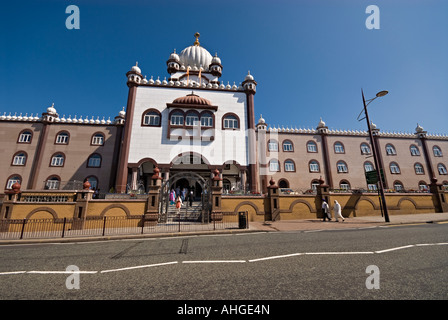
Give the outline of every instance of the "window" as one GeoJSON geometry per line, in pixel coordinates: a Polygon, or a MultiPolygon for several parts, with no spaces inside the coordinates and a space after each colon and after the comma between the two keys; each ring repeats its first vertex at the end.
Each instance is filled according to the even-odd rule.
{"type": "Polygon", "coordinates": [[[440,163],[439,165],[438,163],[438,168],[439,174],[444,175],[448,174],[447,170],[445,166],[445,165],[440,163]]]}
{"type": "Polygon", "coordinates": [[[18,141],[20,143],[31,143],[32,137],[32,132],[27,130],[26,130],[21,133],[20,133],[18,141]]]}
{"type": "Polygon", "coordinates": [[[346,191],[350,190],[350,185],[348,181],[343,180],[341,181],[339,186],[341,190],[345,190],[346,191]]]}
{"type": "Polygon", "coordinates": [[[280,169],[278,160],[274,159],[269,162],[269,169],[271,172],[275,172],[280,171],[280,169]]]}
{"type": "Polygon", "coordinates": [[[284,165],[285,167],[285,171],[290,172],[294,172],[295,170],[295,165],[293,161],[291,160],[286,160],[284,165]]]}
{"type": "Polygon", "coordinates": [[[60,183],[60,181],[58,177],[52,176],[54,177],[48,178],[45,184],[45,188],[51,190],[55,190],[59,189],[60,183]]]}
{"type": "Polygon", "coordinates": [[[21,184],[21,177],[17,175],[17,176],[14,175],[9,178],[7,182],[6,189],[12,189],[12,184],[13,186],[16,182],[17,183],[21,184]]]}
{"type": "Polygon", "coordinates": [[[311,189],[314,191],[316,191],[318,186],[320,186],[320,184],[318,180],[313,180],[311,183],[311,189]]]}
{"type": "Polygon", "coordinates": [[[279,188],[289,188],[289,182],[287,180],[283,179],[282,178],[279,182],[279,188]]]}
{"type": "Polygon", "coordinates": [[[364,164],[364,168],[365,172],[367,172],[374,171],[374,167],[372,163],[370,162],[365,162],[364,164]]]}
{"type": "Polygon", "coordinates": [[[286,152],[292,152],[293,150],[293,145],[291,141],[287,140],[283,142],[283,151],[286,152]]]}
{"type": "Polygon", "coordinates": [[[199,125],[199,116],[197,114],[190,112],[187,114],[185,118],[186,126],[192,126],[199,125]]]}
{"type": "Polygon", "coordinates": [[[320,172],[319,163],[317,161],[313,160],[309,162],[309,168],[310,172],[320,172]]]}
{"type": "Polygon", "coordinates": [[[178,111],[175,111],[171,116],[171,117],[170,121],[171,125],[183,125],[184,121],[184,117],[182,112],[178,111]]]}
{"type": "Polygon", "coordinates": [[[61,132],[57,134],[55,142],[57,144],[68,144],[69,140],[69,134],[66,132],[61,132]]]}
{"type": "Polygon", "coordinates": [[[94,154],[89,157],[87,166],[90,167],[101,167],[101,156],[98,154],[94,154]]]}
{"type": "Polygon", "coordinates": [[[268,143],[268,151],[271,152],[277,152],[278,150],[278,145],[277,141],[273,140],[270,140],[268,143]]]}
{"type": "Polygon", "coordinates": [[[390,164],[390,170],[392,174],[400,174],[400,169],[397,163],[393,162],[391,163],[390,164]]]}
{"type": "Polygon", "coordinates": [[[394,190],[398,192],[399,191],[404,191],[404,189],[403,184],[399,181],[395,181],[394,184],[394,190]]]}
{"type": "Polygon", "coordinates": [[[361,146],[361,154],[369,154],[371,153],[370,146],[368,144],[364,143],[362,143],[361,146]]]}
{"type": "Polygon", "coordinates": [[[345,153],[344,147],[342,143],[338,142],[337,141],[334,145],[334,149],[335,153],[345,153]]]}
{"type": "Polygon", "coordinates": [[[213,118],[211,114],[210,113],[206,113],[201,116],[201,126],[204,127],[213,127],[213,118]]]}
{"type": "Polygon", "coordinates": [[[317,152],[317,146],[315,142],[311,141],[310,140],[307,144],[307,151],[310,152],[315,152],[313,153],[317,152]]]}
{"type": "Polygon", "coordinates": [[[369,191],[377,191],[377,184],[368,184],[367,186],[369,191]]]}
{"type": "Polygon", "coordinates": [[[423,166],[419,163],[416,163],[414,166],[415,172],[417,174],[424,174],[424,170],[423,166]]]}
{"type": "Polygon", "coordinates": [[[51,162],[50,166],[63,166],[64,164],[64,155],[60,153],[53,155],[51,159],[51,162]]]}
{"type": "Polygon", "coordinates": [[[101,133],[97,133],[92,136],[92,140],[91,144],[94,145],[104,145],[104,135],[101,133]]]}
{"type": "Polygon", "coordinates": [[[441,150],[440,147],[436,146],[433,147],[433,152],[435,157],[442,157],[443,155],[441,150]]]}
{"type": "Polygon", "coordinates": [[[339,161],[337,164],[337,169],[338,173],[346,173],[348,172],[348,168],[345,162],[343,161],[339,161]]]}
{"type": "Polygon", "coordinates": [[[428,191],[429,189],[428,185],[423,181],[420,181],[419,184],[419,190],[424,191],[428,191]]]}
{"type": "Polygon", "coordinates": [[[410,148],[410,152],[412,156],[420,156],[420,152],[417,146],[413,145],[411,145],[410,148]]]}
{"type": "Polygon", "coordinates": [[[149,126],[160,126],[160,113],[159,113],[156,111],[149,111],[145,113],[143,121],[143,124],[149,126]]]}
{"type": "Polygon", "coordinates": [[[228,115],[223,118],[223,128],[226,129],[238,129],[239,127],[239,122],[236,116],[232,115],[228,115]]]}
{"type": "Polygon", "coordinates": [[[396,155],[396,152],[394,146],[390,145],[392,144],[387,144],[386,147],[386,154],[389,155],[396,155]]]}
{"type": "Polygon", "coordinates": [[[90,188],[92,189],[96,189],[98,186],[98,179],[94,176],[90,176],[86,178],[84,182],[87,181],[90,183],[90,188]]]}
{"type": "Polygon", "coordinates": [[[26,163],[26,154],[24,152],[20,152],[15,155],[14,154],[12,165],[17,166],[24,166],[26,163]]]}

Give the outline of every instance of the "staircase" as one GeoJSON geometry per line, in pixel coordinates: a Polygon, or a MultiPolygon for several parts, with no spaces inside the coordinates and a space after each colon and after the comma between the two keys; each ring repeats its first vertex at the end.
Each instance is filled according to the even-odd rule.
{"type": "Polygon", "coordinates": [[[180,214],[177,214],[177,210],[174,205],[169,205],[167,215],[167,222],[174,221],[179,221],[199,222],[201,218],[202,210],[202,203],[199,201],[194,201],[191,207],[188,202],[184,202],[180,210],[180,214]]]}

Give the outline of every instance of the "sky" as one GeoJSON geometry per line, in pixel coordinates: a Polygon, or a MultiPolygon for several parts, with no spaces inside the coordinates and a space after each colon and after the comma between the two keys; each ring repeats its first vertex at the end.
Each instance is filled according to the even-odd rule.
{"type": "Polygon", "coordinates": [[[374,101],[368,107],[370,117],[380,130],[413,133],[418,123],[431,134],[448,134],[448,35],[448,1],[440,0],[237,0],[218,1],[206,0],[135,1],[109,0],[49,0],[35,1],[25,0],[2,3],[0,17],[0,114],[41,114],[53,103],[60,116],[104,117],[113,119],[126,104],[128,92],[125,73],[137,62],[144,75],[155,79],[168,77],[166,62],[174,48],[178,52],[194,43],[194,32],[200,32],[200,44],[213,55],[217,53],[223,64],[222,82],[240,84],[249,70],[258,83],[255,98],[256,121],[261,114],[270,126],[280,127],[315,128],[321,118],[330,129],[349,130],[367,130],[367,123],[356,119],[363,108],[361,90],[365,93],[366,99],[373,98],[378,91],[387,90],[389,94],[374,101]],[[70,4],[79,7],[80,29],[67,29],[66,21],[70,14],[65,11],[70,4]],[[376,5],[379,10],[379,29],[368,29],[365,24],[373,12],[365,13],[368,5],[376,5]]]}

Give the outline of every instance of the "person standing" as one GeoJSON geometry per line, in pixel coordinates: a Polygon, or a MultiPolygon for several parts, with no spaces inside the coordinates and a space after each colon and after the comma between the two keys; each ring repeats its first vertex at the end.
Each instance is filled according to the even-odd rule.
{"type": "Polygon", "coordinates": [[[176,210],[177,214],[180,214],[180,210],[182,205],[182,200],[180,195],[178,195],[176,199],[176,210]]]}
{"type": "Polygon", "coordinates": [[[330,210],[328,204],[325,199],[322,199],[322,207],[323,221],[325,222],[327,218],[330,222],[331,220],[331,215],[330,210]]]}
{"type": "Polygon", "coordinates": [[[335,201],[334,199],[334,214],[336,222],[338,222],[338,218],[342,219],[343,223],[345,220],[346,219],[342,216],[341,211],[341,206],[336,199],[335,201]]]}

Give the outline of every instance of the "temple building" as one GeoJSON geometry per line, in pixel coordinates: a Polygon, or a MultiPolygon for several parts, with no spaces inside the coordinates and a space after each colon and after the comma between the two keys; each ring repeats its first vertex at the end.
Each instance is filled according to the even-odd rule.
{"type": "MultiPolygon", "coordinates": [[[[321,118],[314,129],[280,128],[271,127],[262,117],[255,117],[255,98],[257,83],[250,72],[245,72],[231,84],[220,81],[224,67],[217,53],[213,56],[200,44],[197,32],[195,42],[178,53],[174,50],[166,62],[168,76],[163,79],[144,76],[137,62],[126,74],[128,90],[127,105],[113,119],[61,116],[53,104],[43,113],[29,116],[19,113],[0,115],[0,132],[2,159],[0,166],[0,181],[8,191],[16,181],[22,186],[22,190],[77,189],[88,179],[92,188],[99,189],[101,193],[147,192],[156,166],[168,188],[190,188],[198,198],[204,191],[206,183],[218,168],[224,192],[266,193],[270,178],[275,179],[280,188],[302,193],[313,192],[321,179],[333,189],[342,190],[357,189],[376,190],[377,186],[366,179],[366,172],[373,171],[374,167],[369,136],[366,131],[343,130],[330,130],[321,118]]],[[[386,188],[396,191],[408,190],[425,191],[430,183],[434,182],[448,186],[448,136],[428,134],[419,124],[412,133],[384,132],[372,124],[374,137],[386,188]]]]}

